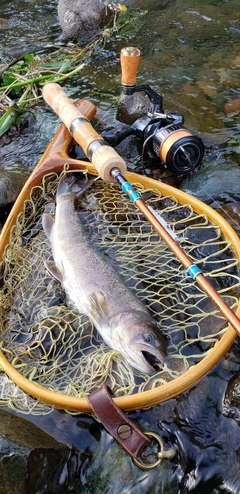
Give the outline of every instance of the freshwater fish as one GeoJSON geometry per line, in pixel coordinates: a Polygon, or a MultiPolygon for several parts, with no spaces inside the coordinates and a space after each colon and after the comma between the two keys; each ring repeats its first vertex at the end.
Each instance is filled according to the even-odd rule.
{"type": "Polygon", "coordinates": [[[151,375],[155,373],[154,363],[164,363],[167,350],[166,340],[152,317],[143,303],[137,297],[124,283],[120,276],[99,251],[93,246],[89,237],[75,210],[76,197],[85,191],[88,184],[83,185],[79,190],[78,181],[72,173],[69,177],[63,175],[59,182],[56,195],[55,215],[44,211],[42,219],[43,228],[50,242],[54,263],[47,263],[47,268],[53,276],[59,280],[66,294],[69,303],[73,305],[79,313],[87,315],[94,325],[107,345],[111,348],[119,352],[129,365],[139,372],[151,375]],[[78,185],[78,193],[75,191],[78,185]]]}

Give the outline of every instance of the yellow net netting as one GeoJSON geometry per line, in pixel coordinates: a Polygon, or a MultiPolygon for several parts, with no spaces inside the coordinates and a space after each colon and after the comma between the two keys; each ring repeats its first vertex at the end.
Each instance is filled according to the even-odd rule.
{"type": "MultiPolygon", "coordinates": [[[[214,305],[189,276],[174,255],[142,215],[122,192],[117,184],[104,184],[100,179],[96,180],[92,188],[82,196],[78,206],[79,221],[83,221],[94,245],[108,256],[109,261],[121,274],[127,285],[145,302],[167,338],[168,344],[168,358],[164,367],[160,366],[154,377],[137,374],[126,364],[121,355],[107,347],[86,316],[79,314],[67,304],[59,283],[50,276],[44,264],[51,256],[51,248],[42,228],[41,219],[46,203],[54,201],[59,175],[52,173],[44,178],[42,185],[34,188],[11,233],[11,238],[3,256],[0,295],[0,307],[1,347],[8,359],[25,377],[47,388],[74,396],[83,397],[104,383],[108,384],[117,396],[141,392],[161,385],[180,375],[204,357],[214,346],[226,329],[226,322],[214,305]]],[[[230,242],[225,239],[219,227],[211,224],[206,215],[195,213],[190,204],[181,205],[174,196],[164,196],[156,189],[147,189],[139,183],[134,185],[149,205],[163,217],[179,237],[181,245],[190,258],[198,265],[227,303],[235,310],[238,304],[240,285],[238,262],[231,248],[230,242]]],[[[0,376],[0,405],[6,405],[24,413],[42,414],[51,411],[51,407],[27,395],[2,372],[0,376]]]]}

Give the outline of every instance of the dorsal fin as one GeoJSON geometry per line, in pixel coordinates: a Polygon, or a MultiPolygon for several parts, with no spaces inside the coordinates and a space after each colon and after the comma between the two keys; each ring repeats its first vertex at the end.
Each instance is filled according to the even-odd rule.
{"type": "Polygon", "coordinates": [[[75,173],[67,173],[61,177],[58,184],[56,196],[57,198],[64,194],[74,193],[77,197],[81,196],[84,192],[90,188],[92,184],[96,177],[90,177],[86,174],[81,173],[79,172],[75,173]]]}

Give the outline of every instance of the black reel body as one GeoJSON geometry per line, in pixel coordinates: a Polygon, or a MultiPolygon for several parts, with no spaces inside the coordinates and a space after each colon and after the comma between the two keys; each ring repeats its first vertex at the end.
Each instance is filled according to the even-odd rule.
{"type": "Polygon", "coordinates": [[[139,118],[123,132],[117,136],[105,136],[105,139],[113,146],[117,145],[130,135],[135,135],[143,144],[143,151],[146,150],[150,156],[157,157],[174,174],[179,176],[190,174],[202,161],[204,154],[204,145],[202,141],[198,136],[194,136],[191,132],[183,127],[184,121],[183,115],[179,112],[164,112],[162,106],[162,96],[157,93],[148,85],[140,85],[142,86],[125,87],[123,91],[125,98],[125,106],[129,98],[137,91],[143,91],[149,97],[149,110],[146,114],[139,118]]]}
{"type": "Polygon", "coordinates": [[[180,175],[185,175],[191,173],[202,161],[204,154],[204,146],[202,140],[198,137],[193,135],[187,130],[175,124],[173,120],[179,120],[179,114],[171,114],[171,118],[169,115],[163,119],[161,117],[156,117],[150,121],[144,130],[143,141],[149,154],[158,157],[167,167],[173,174],[180,175]]]}

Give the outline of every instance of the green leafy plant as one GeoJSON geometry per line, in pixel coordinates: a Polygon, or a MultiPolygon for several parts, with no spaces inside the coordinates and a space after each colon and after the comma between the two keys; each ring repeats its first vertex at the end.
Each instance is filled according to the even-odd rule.
{"type": "Polygon", "coordinates": [[[19,59],[13,61],[0,68],[0,112],[2,109],[3,114],[0,113],[0,136],[4,134],[16,120],[20,113],[23,115],[26,110],[41,98],[41,87],[47,82],[61,82],[73,76],[83,70],[88,63],[97,48],[103,48],[116,33],[125,35],[129,29],[134,33],[140,26],[140,17],[147,12],[138,10],[129,12],[125,6],[119,3],[117,4],[112,3],[111,6],[114,12],[113,18],[110,24],[102,31],[101,35],[84,47],[83,49],[77,45],[68,46],[55,49],[53,54],[46,54],[41,57],[33,53],[26,54],[19,59]]]}

